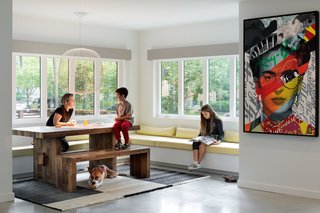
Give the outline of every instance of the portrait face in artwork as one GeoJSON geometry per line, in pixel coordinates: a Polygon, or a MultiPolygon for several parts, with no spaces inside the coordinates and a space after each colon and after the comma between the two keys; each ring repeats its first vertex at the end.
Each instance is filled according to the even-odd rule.
{"type": "Polygon", "coordinates": [[[289,116],[292,112],[292,107],[295,102],[300,90],[300,86],[302,82],[303,78],[303,74],[299,74],[299,60],[296,54],[290,52],[288,49],[281,46],[279,46],[270,51],[269,51],[261,56],[258,63],[257,68],[259,73],[259,77],[255,80],[256,85],[256,89],[257,93],[261,98],[263,109],[263,113],[268,117],[272,117],[277,119],[275,120],[282,120],[289,116]]]}

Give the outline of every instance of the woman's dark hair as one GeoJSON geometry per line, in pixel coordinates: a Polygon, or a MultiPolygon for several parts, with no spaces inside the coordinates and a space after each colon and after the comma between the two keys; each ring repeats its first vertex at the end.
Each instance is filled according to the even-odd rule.
{"type": "Polygon", "coordinates": [[[71,93],[67,93],[63,95],[61,99],[61,104],[64,105],[66,101],[69,101],[69,98],[73,96],[73,94],[71,93]]]}
{"type": "Polygon", "coordinates": [[[202,106],[200,112],[201,119],[200,122],[200,134],[203,135],[204,135],[209,132],[207,132],[207,127],[206,129],[207,122],[205,118],[202,113],[203,112],[209,112],[210,114],[210,132],[213,131],[215,121],[220,119],[217,115],[217,113],[213,110],[211,106],[207,104],[206,104],[202,106]]]}
{"type": "Polygon", "coordinates": [[[128,90],[124,87],[120,87],[122,88],[118,88],[115,92],[121,95],[122,97],[122,95],[126,98],[128,95],[128,90]]]}
{"type": "MultiPolygon", "coordinates": [[[[69,101],[70,97],[73,97],[73,94],[69,93],[67,93],[63,95],[61,99],[61,103],[64,108],[64,104],[69,101]]],[[[64,110],[62,116],[63,121],[66,122],[68,121],[70,117],[68,115],[66,112],[66,110],[64,110]]]]}

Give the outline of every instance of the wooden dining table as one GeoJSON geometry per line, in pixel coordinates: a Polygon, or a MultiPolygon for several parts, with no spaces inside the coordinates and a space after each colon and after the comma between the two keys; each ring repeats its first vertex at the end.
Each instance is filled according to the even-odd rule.
{"type": "MultiPolygon", "coordinates": [[[[112,127],[114,123],[105,123],[103,124],[91,124],[87,126],[79,124],[72,126],[60,127],[60,128],[45,126],[26,127],[12,128],[12,134],[14,135],[32,137],[34,148],[33,152],[34,168],[34,176],[35,180],[38,180],[53,184],[57,187],[59,187],[59,175],[68,175],[66,174],[62,174],[62,168],[61,157],[64,153],[61,152],[61,143],[60,138],[67,136],[89,134],[89,149],[99,150],[100,149],[112,149],[115,144],[112,127]]],[[[116,158],[111,158],[109,159],[95,161],[94,164],[103,164],[116,171],[116,158]]],[[[130,130],[136,130],[140,129],[140,125],[133,125],[130,130]]]]}

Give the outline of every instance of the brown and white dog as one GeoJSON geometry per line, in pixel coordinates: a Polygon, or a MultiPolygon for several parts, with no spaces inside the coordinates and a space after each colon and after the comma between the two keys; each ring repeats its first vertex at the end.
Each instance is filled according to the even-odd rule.
{"type": "Polygon", "coordinates": [[[99,165],[93,168],[88,167],[88,170],[90,174],[88,182],[90,188],[95,189],[102,185],[105,178],[114,178],[118,176],[127,176],[127,174],[123,173],[118,173],[114,171],[105,165],[99,165]]]}
{"type": "Polygon", "coordinates": [[[99,165],[96,167],[92,168],[88,167],[88,170],[90,174],[88,181],[89,187],[93,189],[96,189],[102,185],[105,178],[113,178],[119,175],[124,176],[126,176],[126,174],[119,174],[116,172],[112,170],[105,165],[99,165]]]}

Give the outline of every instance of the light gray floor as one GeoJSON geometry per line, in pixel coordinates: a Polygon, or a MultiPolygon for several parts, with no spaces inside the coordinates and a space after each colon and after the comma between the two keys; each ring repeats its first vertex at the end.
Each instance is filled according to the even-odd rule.
{"type": "MultiPolygon", "coordinates": [[[[108,212],[125,213],[208,213],[301,213],[320,213],[320,201],[316,199],[311,199],[280,194],[240,188],[234,183],[225,183],[220,175],[209,174],[211,178],[208,178],[148,193],[138,195],[113,201],[98,205],[72,210],[66,212],[79,213],[83,213],[87,212],[94,213],[104,213],[108,212]]],[[[13,202],[0,203],[0,213],[50,213],[61,212],[47,208],[28,202],[16,198],[13,202]]]]}

